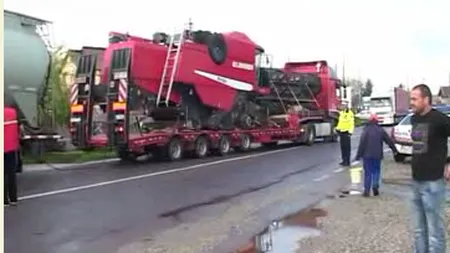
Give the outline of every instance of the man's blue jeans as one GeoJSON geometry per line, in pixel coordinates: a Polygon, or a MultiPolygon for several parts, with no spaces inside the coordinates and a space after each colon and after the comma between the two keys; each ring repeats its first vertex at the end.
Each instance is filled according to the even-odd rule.
{"type": "Polygon", "coordinates": [[[379,187],[380,178],[381,164],[381,159],[365,158],[363,159],[364,177],[364,192],[369,193],[371,189],[378,189],[379,187]]]}
{"type": "Polygon", "coordinates": [[[425,181],[421,182],[413,180],[413,193],[412,206],[414,226],[415,253],[446,253],[445,217],[444,216],[445,205],[446,183],[444,179],[440,179],[435,181],[425,181]]]}

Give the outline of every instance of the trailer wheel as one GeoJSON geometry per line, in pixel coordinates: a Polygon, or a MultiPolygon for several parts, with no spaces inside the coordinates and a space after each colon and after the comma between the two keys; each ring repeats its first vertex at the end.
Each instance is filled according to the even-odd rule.
{"type": "Polygon", "coordinates": [[[315,129],[313,125],[308,125],[306,133],[306,137],[305,144],[309,146],[312,146],[314,144],[316,136],[315,133],[315,129]]]}
{"type": "Polygon", "coordinates": [[[183,148],[179,139],[177,138],[172,138],[169,142],[166,147],[165,154],[166,157],[169,161],[173,161],[181,159],[183,152],[183,148]]]}
{"type": "Polygon", "coordinates": [[[217,152],[219,155],[223,156],[229,153],[231,147],[231,143],[229,137],[225,135],[222,135],[219,140],[217,152]]]}
{"type": "Polygon", "coordinates": [[[241,137],[240,144],[237,148],[236,146],[236,150],[240,152],[244,152],[249,150],[251,146],[251,141],[250,136],[246,134],[242,134],[241,137]]]}
{"type": "Polygon", "coordinates": [[[195,142],[195,147],[194,154],[196,158],[202,158],[206,156],[207,156],[209,149],[209,144],[208,139],[204,136],[199,136],[195,142]]]}

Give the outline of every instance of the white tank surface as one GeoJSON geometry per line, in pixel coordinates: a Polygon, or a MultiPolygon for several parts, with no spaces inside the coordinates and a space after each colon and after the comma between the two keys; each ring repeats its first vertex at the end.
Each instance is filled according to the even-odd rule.
{"type": "Polygon", "coordinates": [[[21,115],[28,123],[31,127],[37,127],[37,112],[38,102],[40,98],[50,64],[50,56],[46,44],[36,30],[36,26],[48,23],[47,21],[21,14],[4,10],[4,74],[5,96],[5,105],[12,105],[18,108],[21,115]]]}

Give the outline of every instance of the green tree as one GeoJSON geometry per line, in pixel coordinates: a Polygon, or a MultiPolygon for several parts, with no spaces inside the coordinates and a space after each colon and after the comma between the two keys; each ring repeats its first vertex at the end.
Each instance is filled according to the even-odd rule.
{"type": "Polygon", "coordinates": [[[53,128],[55,123],[58,126],[62,126],[66,124],[70,114],[69,102],[69,91],[67,82],[63,72],[70,62],[70,56],[65,48],[60,46],[51,51],[51,64],[47,82],[44,88],[44,100],[40,107],[41,117],[41,121],[47,127],[50,120],[53,128]]]}
{"type": "Polygon", "coordinates": [[[373,89],[373,84],[371,80],[369,79],[368,78],[365,84],[362,92],[362,96],[371,96],[373,89]]]}

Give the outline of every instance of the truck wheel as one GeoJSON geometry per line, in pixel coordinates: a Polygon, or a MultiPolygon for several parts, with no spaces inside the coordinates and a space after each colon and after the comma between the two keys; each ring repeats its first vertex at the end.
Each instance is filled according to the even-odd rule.
{"type": "Polygon", "coordinates": [[[136,161],[137,157],[134,153],[130,152],[125,148],[120,148],[120,146],[117,150],[117,154],[120,160],[126,162],[131,162],[136,161]]]}
{"type": "Polygon", "coordinates": [[[202,158],[206,156],[207,156],[209,149],[209,144],[208,139],[204,136],[199,136],[195,142],[195,146],[194,155],[196,158],[202,158]]]}
{"type": "Polygon", "coordinates": [[[315,133],[315,129],[313,125],[309,125],[307,128],[305,140],[305,144],[309,146],[312,146],[314,144],[316,136],[315,133]]]}
{"type": "Polygon", "coordinates": [[[177,138],[172,138],[169,142],[166,147],[165,154],[166,157],[169,161],[173,161],[181,159],[183,153],[183,149],[180,140],[177,138]]]}
{"type": "Polygon", "coordinates": [[[324,138],[325,141],[328,142],[333,143],[337,142],[338,138],[338,136],[336,132],[334,130],[331,135],[324,138]]]}
{"type": "Polygon", "coordinates": [[[241,137],[240,145],[235,149],[240,152],[245,152],[249,150],[251,146],[251,141],[250,136],[246,134],[242,134],[241,137]]]}
{"type": "Polygon", "coordinates": [[[223,156],[229,153],[231,147],[231,143],[229,137],[225,135],[222,135],[219,140],[218,146],[217,153],[218,154],[222,156],[223,156]]]}
{"type": "Polygon", "coordinates": [[[208,51],[212,61],[218,65],[220,65],[224,63],[227,57],[227,47],[226,43],[222,34],[212,34],[207,38],[208,51]]]}

